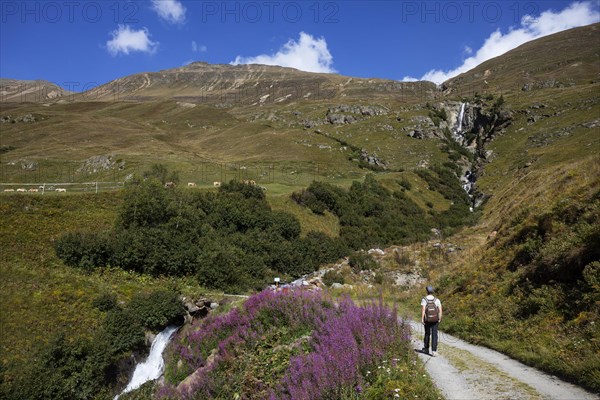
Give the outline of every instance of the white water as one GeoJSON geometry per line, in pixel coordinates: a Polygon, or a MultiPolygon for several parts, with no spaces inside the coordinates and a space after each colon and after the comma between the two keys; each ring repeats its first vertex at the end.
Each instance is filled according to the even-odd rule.
{"type": "MultiPolygon", "coordinates": [[[[138,388],[148,381],[157,379],[162,375],[164,367],[164,361],[162,355],[163,352],[178,327],[174,326],[169,326],[157,335],[151,346],[150,353],[145,361],[137,365],[130,381],[125,389],[120,393],[123,394],[129,392],[138,388]]],[[[117,395],[113,400],[117,400],[120,395],[117,395]]]]}
{"type": "Polygon", "coordinates": [[[465,107],[465,103],[463,103],[462,102],[461,107],[457,120],[457,133],[461,133],[462,129],[462,125],[464,116],[465,107]]]}

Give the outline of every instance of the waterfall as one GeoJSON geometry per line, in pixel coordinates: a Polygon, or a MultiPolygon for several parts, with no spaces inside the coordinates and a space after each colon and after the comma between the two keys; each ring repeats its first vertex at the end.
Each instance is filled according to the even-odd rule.
{"type": "Polygon", "coordinates": [[[460,133],[462,130],[462,126],[464,115],[465,107],[465,103],[462,103],[461,106],[459,114],[457,120],[457,125],[456,129],[457,133],[460,133]]]}
{"type": "MultiPolygon", "coordinates": [[[[157,379],[162,375],[164,367],[164,361],[162,355],[163,352],[178,327],[174,326],[169,326],[157,335],[152,343],[148,357],[144,362],[137,364],[132,377],[127,386],[121,393],[122,394],[135,390],[148,381],[157,379]]],[[[120,395],[116,395],[114,400],[117,400],[120,395]]]]}

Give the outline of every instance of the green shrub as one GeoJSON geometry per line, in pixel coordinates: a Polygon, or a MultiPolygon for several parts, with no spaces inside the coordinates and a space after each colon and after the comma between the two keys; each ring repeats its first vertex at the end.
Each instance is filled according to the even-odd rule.
{"type": "Polygon", "coordinates": [[[69,266],[81,268],[85,270],[91,270],[98,266],[104,266],[109,264],[114,251],[114,244],[108,233],[94,233],[68,232],[60,237],[55,244],[55,251],[58,257],[62,259],[69,266]]]}
{"type": "Polygon", "coordinates": [[[373,256],[365,252],[354,252],[349,258],[349,264],[352,269],[355,273],[359,273],[360,271],[377,269],[378,265],[376,261],[373,256]]]}
{"type": "Polygon", "coordinates": [[[92,306],[96,308],[101,311],[108,311],[113,309],[117,307],[117,297],[113,294],[105,293],[95,298],[92,302],[92,306]]]}
{"type": "Polygon", "coordinates": [[[139,318],[135,313],[130,310],[117,308],[109,311],[106,316],[102,328],[98,334],[98,342],[104,344],[107,350],[112,355],[119,354],[128,351],[142,349],[145,341],[144,330],[139,318]]]}
{"type": "Polygon", "coordinates": [[[228,183],[223,183],[219,189],[219,193],[240,194],[246,199],[250,199],[265,200],[265,194],[263,190],[258,186],[245,184],[241,182],[232,180],[228,183]]]}
{"type": "Polygon", "coordinates": [[[395,260],[399,266],[411,266],[415,265],[415,262],[406,251],[395,251],[394,254],[395,260]]]}
{"type": "Polygon", "coordinates": [[[164,185],[165,183],[170,182],[179,183],[179,175],[177,171],[169,172],[167,168],[164,164],[153,164],[148,171],[143,172],[143,177],[146,179],[156,179],[164,185]]]}
{"type": "Polygon", "coordinates": [[[117,222],[118,229],[127,229],[131,227],[155,227],[167,222],[174,215],[174,210],[168,206],[172,193],[164,188],[160,181],[153,179],[149,179],[142,182],[134,182],[126,184],[124,200],[117,222]]]}
{"type": "Polygon", "coordinates": [[[286,240],[293,240],[299,238],[301,231],[301,226],[298,220],[292,215],[286,212],[280,211],[276,211],[271,214],[271,230],[286,240]]]}
{"type": "Polygon", "coordinates": [[[408,179],[404,178],[403,177],[401,181],[400,179],[400,186],[405,190],[411,190],[412,188],[412,183],[409,182],[408,179]]]}
{"type": "Polygon", "coordinates": [[[343,274],[342,274],[338,271],[331,269],[324,274],[322,278],[323,284],[328,287],[329,287],[334,283],[338,283],[343,284],[345,283],[345,279],[343,274]]]}
{"type": "Polygon", "coordinates": [[[181,322],[184,312],[183,306],[176,292],[165,290],[159,290],[148,294],[142,293],[135,295],[127,307],[128,312],[134,315],[141,325],[152,330],[159,330],[170,324],[181,322]]]}

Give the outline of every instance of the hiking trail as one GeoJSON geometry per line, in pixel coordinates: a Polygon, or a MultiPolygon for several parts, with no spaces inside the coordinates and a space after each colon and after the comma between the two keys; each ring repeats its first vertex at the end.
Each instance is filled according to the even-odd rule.
{"type": "Polygon", "coordinates": [[[443,332],[439,331],[438,353],[436,357],[421,353],[423,342],[424,326],[411,320],[412,337],[414,347],[432,379],[447,400],[512,400],[516,399],[547,400],[600,400],[600,397],[577,386],[563,381],[558,378],[523,364],[499,352],[480,346],[474,345],[443,332]]]}

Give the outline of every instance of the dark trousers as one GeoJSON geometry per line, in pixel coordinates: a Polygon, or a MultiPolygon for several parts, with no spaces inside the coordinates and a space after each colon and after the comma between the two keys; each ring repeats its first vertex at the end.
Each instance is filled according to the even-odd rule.
{"type": "Polygon", "coordinates": [[[431,349],[433,351],[437,351],[438,337],[438,323],[431,323],[425,322],[424,349],[429,351],[430,336],[432,336],[431,349]]]}

